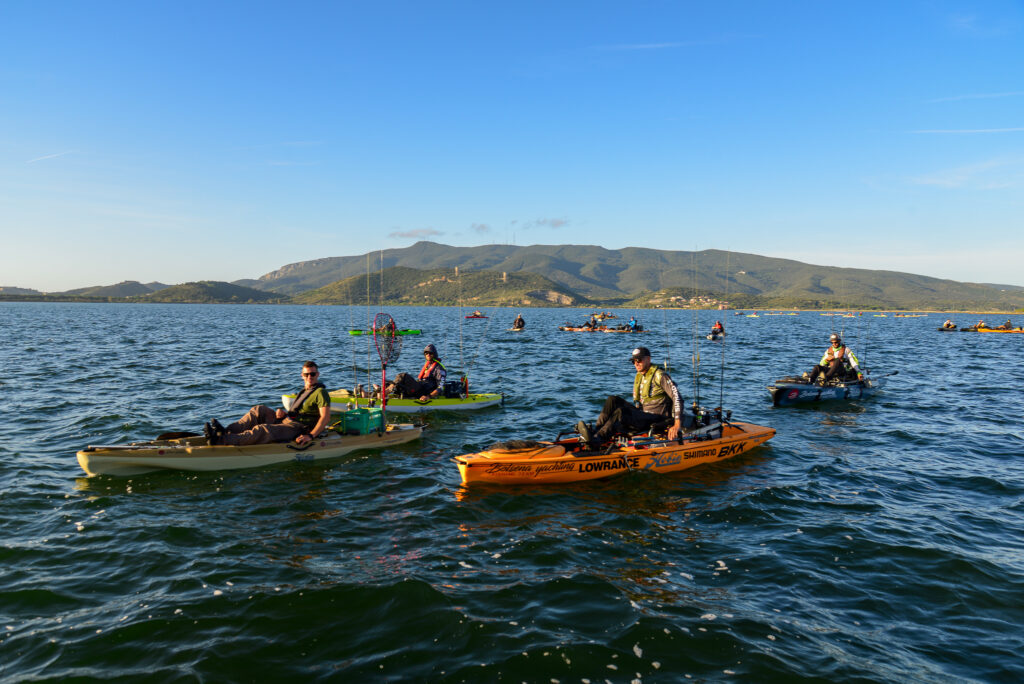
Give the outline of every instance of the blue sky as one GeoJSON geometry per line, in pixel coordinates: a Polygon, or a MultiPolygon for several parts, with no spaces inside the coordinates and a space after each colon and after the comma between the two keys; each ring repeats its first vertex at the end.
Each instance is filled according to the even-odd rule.
{"type": "Polygon", "coordinates": [[[131,280],[172,283],[257,277],[290,262],[407,246],[422,238],[449,244],[589,244],[687,250],[713,248],[798,259],[811,263],[904,271],[957,280],[1024,284],[1024,4],[1017,1],[786,2],[285,2],[280,3],[4,1],[0,9],[0,285],[52,291],[131,280]]]}

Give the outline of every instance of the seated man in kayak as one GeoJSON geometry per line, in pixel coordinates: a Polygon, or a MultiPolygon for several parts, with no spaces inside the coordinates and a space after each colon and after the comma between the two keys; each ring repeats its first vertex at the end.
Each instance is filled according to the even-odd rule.
{"type": "Polygon", "coordinates": [[[1014,329],[1010,320],[1008,318],[1005,323],[998,328],[998,329],[1005,330],[1012,330],[1014,329]]]}
{"type": "Polygon", "coordinates": [[[711,330],[711,334],[716,335],[724,335],[724,327],[720,321],[716,321],[714,325],[712,326],[711,330]]]}
{"type": "Polygon", "coordinates": [[[640,327],[638,322],[635,318],[631,316],[627,324],[629,329],[634,332],[638,331],[640,327]]]}
{"type": "Polygon", "coordinates": [[[627,434],[645,431],[658,424],[671,420],[672,424],[668,428],[668,439],[675,439],[682,428],[682,402],[676,385],[666,372],[651,363],[650,351],[645,347],[638,347],[632,351],[631,359],[636,371],[633,388],[633,405],[615,394],[607,398],[594,428],[581,421],[576,426],[577,431],[591,448],[597,448],[615,434],[627,434]]]}
{"type": "Polygon", "coordinates": [[[863,379],[863,373],[860,371],[857,358],[842,341],[838,334],[833,333],[830,337],[830,346],[826,351],[822,358],[809,375],[809,381],[813,383],[820,377],[820,385],[834,378],[841,380],[846,379],[846,376],[855,372],[857,379],[863,379]]]}
{"type": "Polygon", "coordinates": [[[432,344],[428,344],[424,349],[425,362],[421,370],[415,378],[406,373],[399,373],[388,386],[388,392],[404,397],[417,398],[421,401],[425,402],[440,395],[443,391],[446,378],[446,369],[438,357],[436,347],[432,344]]]}
{"type": "Polygon", "coordinates": [[[318,381],[319,373],[317,363],[307,360],[302,367],[303,386],[292,403],[290,410],[272,409],[264,405],[253,406],[245,416],[224,428],[215,418],[204,425],[204,433],[210,445],[228,445],[245,446],[295,440],[300,445],[309,442],[325,430],[330,420],[330,396],[324,384],[318,381]]]}
{"type": "Polygon", "coordinates": [[[512,327],[517,330],[521,330],[525,328],[525,321],[520,313],[519,313],[513,323],[512,327]]]}
{"type": "Polygon", "coordinates": [[[947,319],[944,323],[942,327],[948,329],[952,329],[956,327],[956,326],[952,321],[951,319],[947,319]]]}

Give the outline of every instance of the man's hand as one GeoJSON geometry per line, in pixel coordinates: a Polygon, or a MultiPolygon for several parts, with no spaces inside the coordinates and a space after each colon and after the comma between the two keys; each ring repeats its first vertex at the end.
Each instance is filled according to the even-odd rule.
{"type": "Polygon", "coordinates": [[[302,445],[312,441],[312,437],[307,434],[300,434],[295,440],[296,444],[302,445]]]}
{"type": "Polygon", "coordinates": [[[282,420],[283,419],[287,416],[287,412],[283,409],[282,408],[278,408],[275,413],[275,415],[278,420],[282,420]]]}
{"type": "Polygon", "coordinates": [[[672,440],[676,439],[681,429],[681,424],[678,420],[669,428],[668,433],[668,439],[672,440]]]}

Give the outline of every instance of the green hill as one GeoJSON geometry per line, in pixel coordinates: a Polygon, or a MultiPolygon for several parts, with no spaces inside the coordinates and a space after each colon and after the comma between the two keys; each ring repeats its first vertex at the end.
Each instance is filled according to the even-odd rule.
{"type": "Polygon", "coordinates": [[[200,281],[171,286],[149,294],[128,298],[129,301],[148,302],[208,303],[285,303],[290,299],[281,295],[218,281],[200,281]]]}
{"type": "Polygon", "coordinates": [[[812,265],[792,260],[716,250],[693,252],[630,248],[612,250],[591,246],[555,245],[453,247],[430,242],[420,242],[410,247],[350,257],[333,257],[291,264],[261,277],[253,286],[269,291],[292,294],[320,288],[333,282],[370,273],[379,273],[381,260],[386,268],[398,267],[451,273],[457,265],[465,274],[484,271],[507,272],[510,278],[515,274],[538,274],[578,300],[614,303],[629,301],[652,306],[669,296],[689,290],[713,294],[743,306],[771,307],[972,310],[1009,310],[1024,307],[1024,288],[965,283],[899,272],[812,265]]]}
{"type": "Polygon", "coordinates": [[[137,281],[124,281],[115,285],[105,286],[96,286],[71,290],[61,293],[65,295],[91,297],[111,297],[115,298],[140,296],[164,289],[169,286],[156,282],[147,284],[143,284],[137,281]]]}
{"type": "Polygon", "coordinates": [[[353,276],[314,290],[294,295],[290,301],[299,304],[357,304],[381,301],[381,286],[383,282],[383,300],[385,304],[432,305],[456,305],[460,303],[470,306],[516,305],[529,306],[572,306],[585,303],[584,299],[545,277],[530,273],[509,273],[505,275],[497,271],[473,271],[456,276],[453,269],[420,270],[403,267],[393,267],[372,273],[353,276]]]}

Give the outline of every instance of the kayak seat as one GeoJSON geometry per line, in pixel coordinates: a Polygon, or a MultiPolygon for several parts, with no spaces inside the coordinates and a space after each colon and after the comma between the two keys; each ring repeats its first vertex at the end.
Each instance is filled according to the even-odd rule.
{"type": "Polygon", "coordinates": [[[493,444],[480,454],[486,458],[497,457],[506,457],[511,454],[523,459],[544,458],[552,458],[564,455],[566,451],[563,446],[544,442],[539,442],[528,440],[511,440],[493,444]]]}

